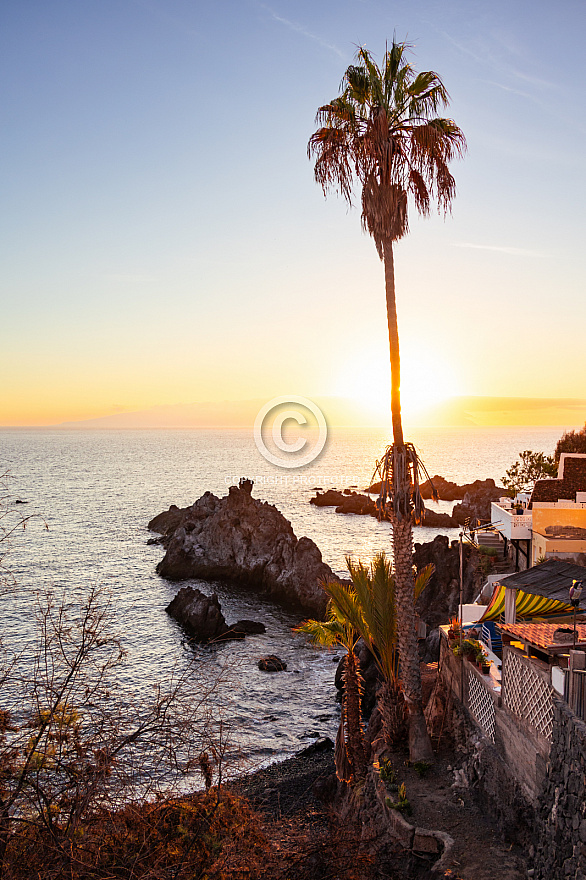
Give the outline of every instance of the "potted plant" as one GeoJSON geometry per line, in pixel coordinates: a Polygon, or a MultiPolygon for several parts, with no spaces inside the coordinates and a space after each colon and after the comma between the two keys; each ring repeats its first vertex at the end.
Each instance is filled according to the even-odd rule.
{"type": "Polygon", "coordinates": [[[450,621],[450,625],[448,631],[448,640],[451,641],[455,640],[459,640],[461,632],[461,626],[458,617],[453,617],[450,621]]]}
{"type": "Polygon", "coordinates": [[[486,675],[490,674],[491,661],[490,661],[486,655],[485,654],[481,665],[481,670],[484,675],[486,675]]]}
{"type": "Polygon", "coordinates": [[[474,662],[476,654],[476,645],[474,644],[474,640],[467,639],[462,642],[462,653],[470,662],[474,662]]]}

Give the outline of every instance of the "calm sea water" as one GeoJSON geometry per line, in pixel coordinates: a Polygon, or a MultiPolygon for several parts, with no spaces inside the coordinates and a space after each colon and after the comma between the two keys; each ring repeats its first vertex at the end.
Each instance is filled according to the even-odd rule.
{"type": "MultiPolygon", "coordinates": [[[[12,540],[7,563],[19,587],[4,593],[0,633],[5,644],[25,650],[32,628],[30,591],[48,587],[71,596],[80,595],[89,584],[108,587],[113,595],[118,629],[129,655],[121,676],[123,686],[141,695],[188,663],[181,629],[163,611],[181,585],[163,580],[154,573],[163,548],[148,545],[147,521],[172,503],[187,506],[207,490],[223,496],[240,475],[255,479],[254,495],[276,505],[291,522],[297,536],[308,535],[319,545],[326,563],[343,575],[345,554],[366,560],[390,546],[389,526],[370,517],[346,516],[308,504],[315,487],[366,487],[388,438],[384,431],[332,430],[325,450],[316,461],[300,470],[284,471],[264,461],[249,430],[136,431],[0,430],[0,467],[10,472],[10,506],[17,498],[29,503],[12,509],[41,516],[48,526],[46,531],[38,518],[12,540]]],[[[292,754],[321,734],[334,735],[338,723],[333,684],[336,665],[331,653],[316,649],[290,630],[300,619],[227,583],[188,582],[208,593],[217,590],[228,623],[244,617],[263,621],[267,634],[199,653],[199,666],[211,680],[223,669],[225,677],[217,692],[250,764],[262,763],[292,754]],[[259,656],[274,652],[288,662],[287,673],[269,675],[256,669],[259,656]]],[[[499,480],[522,449],[552,452],[561,431],[556,429],[420,429],[410,433],[431,473],[462,483],[489,476],[499,480]]],[[[456,538],[457,531],[417,528],[415,541],[431,540],[439,532],[456,538]]],[[[452,504],[440,503],[439,509],[449,510],[452,504]]]]}

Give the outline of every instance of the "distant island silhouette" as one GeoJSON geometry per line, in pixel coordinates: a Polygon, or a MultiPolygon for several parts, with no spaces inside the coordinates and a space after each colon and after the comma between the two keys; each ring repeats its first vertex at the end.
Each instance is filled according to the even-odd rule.
{"type": "MultiPolygon", "coordinates": [[[[586,420],[586,399],[461,396],[448,399],[430,408],[426,408],[406,419],[407,427],[563,426],[568,427],[582,426],[586,420]]],[[[163,405],[137,411],[120,412],[91,419],[65,422],[51,426],[66,429],[234,428],[252,427],[257,414],[266,402],[264,398],[255,399],[199,402],[188,404],[163,405]]],[[[391,420],[354,400],[316,395],[310,398],[320,406],[330,426],[361,428],[389,426],[391,420]]]]}

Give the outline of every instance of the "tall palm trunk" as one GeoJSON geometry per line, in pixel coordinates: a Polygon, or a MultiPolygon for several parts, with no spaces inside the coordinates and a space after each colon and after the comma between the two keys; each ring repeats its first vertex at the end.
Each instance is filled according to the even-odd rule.
{"type": "Polygon", "coordinates": [[[401,411],[400,390],[400,355],[395,290],[393,245],[391,239],[386,239],[383,244],[383,249],[388,327],[391,370],[391,403],[393,438],[394,444],[399,447],[404,446],[401,411]]]}
{"type": "MultiPolygon", "coordinates": [[[[409,516],[400,518],[391,512],[397,617],[397,637],[401,668],[401,677],[408,717],[410,761],[422,761],[433,762],[434,758],[422,708],[421,685],[418,648],[415,626],[412,522],[409,516]]],[[[400,450],[404,447],[400,397],[400,356],[395,294],[394,263],[392,240],[388,238],[383,242],[387,311],[392,379],[391,402],[394,447],[400,450]]],[[[398,490],[410,494],[411,487],[408,483],[398,490]]]]}

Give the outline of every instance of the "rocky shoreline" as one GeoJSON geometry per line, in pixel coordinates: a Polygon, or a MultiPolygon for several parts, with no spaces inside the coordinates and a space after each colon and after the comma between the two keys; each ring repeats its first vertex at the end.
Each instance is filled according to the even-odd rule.
{"type": "MultiPolygon", "coordinates": [[[[307,537],[297,538],[289,521],[272,505],[252,497],[253,482],[244,479],[239,486],[231,486],[227,496],[220,499],[208,491],[191,506],[181,509],[174,505],[149,521],[149,528],[162,536],[155,540],[166,548],[165,556],[156,567],[160,575],[171,580],[198,578],[210,581],[227,580],[309,616],[323,617],[328,599],[319,582],[325,580],[341,580],[323,560],[319,548],[307,537]]],[[[431,562],[435,570],[429,584],[418,600],[416,611],[431,630],[455,613],[459,600],[459,548],[445,536],[439,534],[432,542],[414,544],[414,562],[419,570],[431,562]]],[[[228,625],[215,595],[207,596],[192,587],[183,587],[166,609],[193,637],[202,642],[244,638],[246,634],[262,632],[262,624],[245,620],[228,625]]],[[[491,479],[460,487],[442,481],[451,493],[462,495],[477,513],[484,513],[490,498],[502,492],[491,479]]],[[[472,601],[480,588],[483,574],[478,555],[470,545],[464,544],[464,602],[472,601]]],[[[370,507],[362,513],[372,513],[374,500],[347,489],[344,494],[330,490],[311,499],[311,503],[321,506],[345,499],[343,512],[361,512],[358,508],[364,498],[370,507]]]]}

